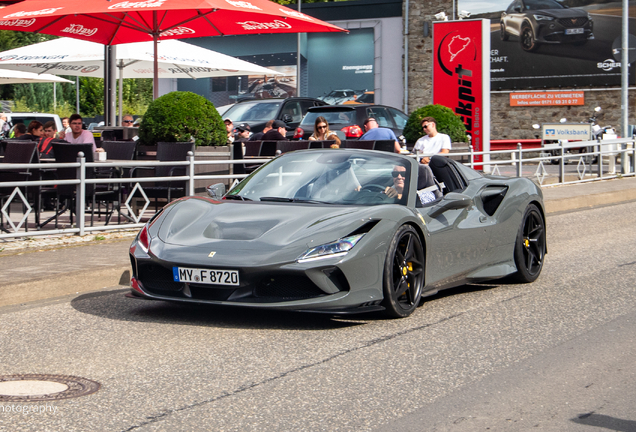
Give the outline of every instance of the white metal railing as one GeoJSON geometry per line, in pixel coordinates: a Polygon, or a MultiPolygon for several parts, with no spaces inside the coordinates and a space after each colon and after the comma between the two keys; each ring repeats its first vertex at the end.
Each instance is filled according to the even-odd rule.
{"type": "MultiPolygon", "coordinates": [[[[22,164],[0,164],[0,170],[42,170],[57,168],[77,168],[76,178],[65,180],[47,180],[4,182],[0,183],[3,189],[16,188],[11,196],[13,201],[17,197],[24,201],[27,211],[23,213],[21,222],[16,226],[13,222],[8,223],[14,232],[0,233],[0,239],[4,239],[29,236],[70,233],[83,235],[88,232],[139,228],[144,225],[141,220],[149,201],[141,185],[150,182],[163,182],[186,181],[186,195],[190,196],[195,195],[195,180],[224,180],[245,178],[248,174],[195,174],[195,166],[200,165],[209,165],[260,164],[265,163],[271,159],[227,160],[194,160],[193,152],[189,152],[186,161],[171,161],[167,162],[147,161],[87,162],[82,152],[78,155],[77,162],[69,163],[22,164]],[[74,227],[61,229],[41,229],[25,232],[20,229],[33,209],[20,191],[20,187],[40,187],[55,185],[76,185],[75,211],[76,222],[74,227]],[[117,211],[127,219],[126,223],[90,227],[86,225],[86,186],[92,184],[134,184],[123,207],[119,201],[117,211]],[[86,178],[86,169],[103,168],[152,168],[161,166],[186,167],[186,175],[163,177],[128,177],[86,178]],[[146,204],[138,215],[128,204],[138,189],[145,200],[146,204]]],[[[529,177],[535,177],[539,184],[543,184],[547,171],[544,165],[554,161],[558,162],[558,184],[580,183],[635,175],[636,148],[634,139],[615,139],[611,140],[563,143],[547,146],[541,149],[523,149],[519,143],[517,149],[483,152],[475,152],[471,145],[468,152],[443,154],[449,157],[464,157],[468,160],[465,164],[491,174],[501,174],[501,166],[515,166],[514,175],[518,177],[523,176],[523,167],[532,164],[537,168],[529,177]],[[564,167],[569,160],[577,163],[576,173],[570,173],[569,180],[564,167]],[[573,154],[571,150],[586,147],[594,150],[587,153],[573,154]],[[621,157],[621,172],[617,171],[616,160],[621,157]],[[480,156],[486,160],[480,161],[475,160],[480,156]],[[604,171],[604,165],[608,165],[608,172],[604,171]]],[[[4,203],[1,210],[4,218],[9,219],[9,215],[5,210],[11,201],[4,203]]],[[[428,155],[419,154],[415,156],[420,158],[428,155]]]]}

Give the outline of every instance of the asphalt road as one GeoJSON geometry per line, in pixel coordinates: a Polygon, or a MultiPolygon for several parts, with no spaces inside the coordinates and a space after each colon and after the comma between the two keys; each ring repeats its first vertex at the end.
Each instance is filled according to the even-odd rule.
{"type": "Polygon", "coordinates": [[[397,430],[442,431],[514,430],[571,431],[636,430],[635,401],[636,271],[634,215],[636,202],[548,216],[548,254],[542,276],[532,285],[497,283],[461,287],[427,300],[408,320],[387,320],[372,316],[340,318],[318,315],[196,307],[128,299],[120,289],[0,308],[0,374],[35,373],[76,375],[98,381],[103,387],[93,395],[53,402],[58,412],[24,414],[0,410],[0,430],[129,431],[393,431],[397,430]]]}

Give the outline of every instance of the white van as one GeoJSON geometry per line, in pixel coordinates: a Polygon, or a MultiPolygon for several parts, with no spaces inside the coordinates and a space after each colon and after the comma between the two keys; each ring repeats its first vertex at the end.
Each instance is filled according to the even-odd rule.
{"type": "Polygon", "coordinates": [[[62,131],[62,123],[60,118],[57,114],[39,113],[4,113],[7,117],[7,121],[13,126],[19,123],[24,123],[27,128],[28,128],[30,122],[34,120],[39,121],[43,125],[50,121],[54,121],[58,132],[62,131]]]}

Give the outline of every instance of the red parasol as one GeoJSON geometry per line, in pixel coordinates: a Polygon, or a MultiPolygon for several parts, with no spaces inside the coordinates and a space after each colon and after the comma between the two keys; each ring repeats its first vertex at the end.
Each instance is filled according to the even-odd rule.
{"type": "MultiPolygon", "coordinates": [[[[267,0],[150,0],[144,1],[110,0],[28,0],[0,9],[0,30],[13,30],[63,36],[111,45],[153,40],[156,44],[158,40],[213,36],[270,33],[339,32],[346,30],[267,0]]],[[[155,97],[158,88],[155,84],[155,97]]]]}

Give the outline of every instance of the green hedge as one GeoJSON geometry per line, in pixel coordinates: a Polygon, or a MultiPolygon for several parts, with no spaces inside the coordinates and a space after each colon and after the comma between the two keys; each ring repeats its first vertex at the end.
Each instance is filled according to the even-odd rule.
{"type": "Polygon", "coordinates": [[[221,117],[212,103],[203,97],[190,92],[172,92],[158,98],[150,103],[141,123],[139,132],[141,143],[145,145],[153,145],[159,142],[189,142],[193,137],[197,146],[214,146],[225,145],[227,138],[225,126],[221,117]]]}
{"type": "Polygon", "coordinates": [[[460,117],[454,113],[451,109],[441,105],[428,105],[414,111],[410,116],[403,133],[408,143],[415,143],[418,139],[424,135],[421,125],[421,120],[425,117],[432,117],[436,119],[437,131],[449,135],[452,142],[467,142],[466,130],[465,126],[460,117]]]}

